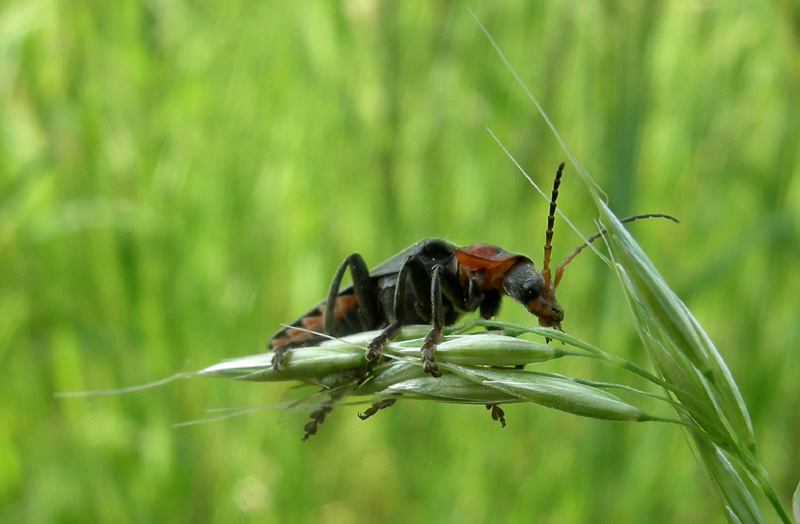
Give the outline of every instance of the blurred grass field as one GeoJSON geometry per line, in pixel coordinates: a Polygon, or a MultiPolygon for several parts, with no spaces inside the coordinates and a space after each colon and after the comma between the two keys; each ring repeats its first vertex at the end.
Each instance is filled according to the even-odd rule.
{"type": "MultiPolygon", "coordinates": [[[[351,0],[340,2],[58,2],[9,0],[0,6],[0,360],[7,372],[0,385],[0,522],[262,522],[266,523],[443,522],[724,522],[721,512],[678,429],[668,425],[612,423],[578,418],[529,405],[507,407],[508,428],[500,429],[482,408],[403,402],[363,423],[353,407],[335,410],[316,436],[303,444],[300,432],[281,429],[275,410],[182,429],[172,424],[206,417],[206,409],[276,403],[285,386],[194,379],[128,395],[54,400],[53,393],[132,386],[263,350],[270,334],[324,296],[337,264],[354,250],[374,265],[420,238],[440,236],[457,243],[488,242],[541,259],[547,203],[536,194],[486,131],[489,127],[545,190],[565,155],[461,2],[422,3],[351,0]]],[[[720,2],[510,2],[472,6],[573,149],[605,190],[616,213],[665,212],[681,218],[681,225],[652,220],[629,228],[716,342],[750,409],[765,464],[785,505],[800,478],[800,72],[800,6],[796,1],[720,2]]],[[[569,333],[646,366],[646,361],[613,274],[588,252],[569,265],[559,291],[569,333]]],[[[595,206],[570,165],[558,204],[586,235],[594,229],[595,206]]],[[[595,380],[626,380],[618,370],[572,360],[547,368],[595,380]]],[[[554,256],[558,261],[581,241],[560,219],[556,224],[554,256]]],[[[533,324],[535,319],[509,300],[500,319],[533,324]]]]}

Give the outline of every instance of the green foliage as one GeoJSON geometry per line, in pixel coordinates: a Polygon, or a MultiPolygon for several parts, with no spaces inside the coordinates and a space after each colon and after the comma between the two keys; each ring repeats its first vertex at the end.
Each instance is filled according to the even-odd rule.
{"type": "MultiPolygon", "coordinates": [[[[461,3],[346,2],[48,2],[11,0],[0,8],[0,357],[8,373],[0,385],[0,520],[4,522],[497,522],[724,522],[681,434],[672,424],[608,424],[523,404],[506,408],[507,427],[501,430],[482,407],[403,402],[361,423],[351,407],[332,412],[320,434],[304,443],[270,411],[178,429],[173,424],[207,417],[205,409],[278,404],[283,386],[232,381],[181,381],[135,394],[56,400],[53,393],[132,386],[261,350],[272,332],[322,298],[339,261],[356,249],[373,265],[423,237],[441,236],[457,243],[488,242],[539,257],[547,207],[486,132],[488,126],[539,184],[547,188],[564,153],[461,3]]],[[[677,2],[510,2],[472,6],[554,122],[567,144],[605,190],[614,213],[665,212],[681,218],[681,226],[655,221],[631,224],[629,229],[714,342],[751,414],[752,431],[778,497],[787,508],[800,472],[800,336],[796,290],[800,288],[800,70],[796,3],[721,2],[702,6],[677,2]]],[[[647,369],[650,365],[613,272],[588,252],[571,263],[558,290],[567,332],[647,369]]],[[[568,166],[558,205],[583,234],[591,233],[598,215],[590,194],[568,166]]],[[[542,370],[604,382],[627,382],[625,370],[583,358],[542,363],[542,370]]],[[[553,256],[565,256],[580,241],[559,218],[553,256]]],[[[530,325],[528,314],[509,302],[500,318],[530,325]]],[[[632,386],[661,392],[640,380],[632,386]]]]}

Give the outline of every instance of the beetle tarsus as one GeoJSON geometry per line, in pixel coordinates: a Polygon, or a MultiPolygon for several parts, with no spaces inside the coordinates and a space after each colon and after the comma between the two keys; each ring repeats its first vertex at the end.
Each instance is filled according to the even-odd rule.
{"type": "Polygon", "coordinates": [[[367,361],[371,362],[375,362],[380,358],[382,349],[383,349],[388,341],[388,337],[383,332],[380,335],[371,341],[367,348],[366,353],[366,357],[367,361]]]}
{"type": "Polygon", "coordinates": [[[271,362],[273,369],[277,372],[282,371],[285,360],[285,353],[287,352],[288,348],[282,346],[274,348],[274,352],[271,362]]]}
{"type": "Polygon", "coordinates": [[[380,410],[387,408],[391,406],[396,402],[397,398],[389,398],[374,403],[362,413],[359,413],[358,416],[361,420],[366,420],[375,414],[380,410]]]}
{"type": "Polygon", "coordinates": [[[495,404],[487,404],[486,406],[487,410],[490,410],[492,419],[500,422],[502,428],[506,427],[506,423],[505,414],[503,410],[499,405],[495,404]]]}
{"type": "Polygon", "coordinates": [[[422,358],[423,362],[423,371],[428,374],[435,378],[441,377],[441,372],[439,372],[437,364],[431,360],[426,360],[424,354],[422,358]]]}
{"type": "Polygon", "coordinates": [[[305,441],[317,432],[319,425],[323,423],[328,413],[330,413],[333,409],[333,401],[328,401],[310,415],[311,420],[305,424],[303,428],[305,433],[301,440],[305,441]]]}
{"type": "Polygon", "coordinates": [[[305,433],[301,440],[305,441],[317,432],[318,428],[325,420],[327,416],[334,408],[337,403],[345,394],[341,391],[337,391],[335,392],[331,392],[329,399],[322,403],[318,409],[311,413],[310,418],[311,420],[304,425],[303,429],[305,433]]]}
{"type": "Polygon", "coordinates": [[[441,377],[441,372],[438,371],[438,367],[435,362],[434,352],[437,344],[441,341],[441,329],[434,328],[427,335],[421,349],[421,358],[424,372],[436,378],[441,377]]]}
{"type": "Polygon", "coordinates": [[[396,335],[402,323],[396,321],[387,326],[382,332],[369,343],[366,353],[366,359],[370,362],[374,362],[379,360],[383,348],[385,347],[389,340],[393,339],[396,335]]]}

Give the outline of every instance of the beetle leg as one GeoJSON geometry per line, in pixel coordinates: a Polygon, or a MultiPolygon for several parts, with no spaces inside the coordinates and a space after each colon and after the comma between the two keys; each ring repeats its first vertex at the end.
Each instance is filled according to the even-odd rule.
{"type": "MultiPolygon", "coordinates": [[[[460,313],[476,311],[481,303],[482,297],[482,293],[478,287],[474,277],[470,276],[468,291],[466,295],[457,275],[449,271],[444,266],[439,274],[439,282],[442,295],[447,298],[460,313]]],[[[431,284],[429,282],[428,290],[431,284]]]]}
{"type": "MultiPolygon", "coordinates": [[[[387,343],[394,338],[406,319],[406,286],[410,276],[412,281],[412,289],[415,296],[419,299],[419,289],[422,281],[427,278],[427,272],[422,262],[418,257],[411,255],[405,259],[398,273],[392,307],[394,319],[368,346],[366,355],[367,361],[376,361],[380,356],[380,352],[387,343]]],[[[424,298],[417,301],[422,302],[424,298]]]]}
{"type": "Polygon", "coordinates": [[[463,299],[465,310],[471,312],[476,310],[481,305],[481,311],[484,297],[484,293],[481,292],[479,288],[474,275],[470,274],[467,294],[463,299]]]}
{"type": "Polygon", "coordinates": [[[494,421],[499,421],[502,427],[506,427],[505,413],[502,409],[498,404],[486,404],[486,409],[491,411],[491,416],[494,421]]]}
{"type": "Polygon", "coordinates": [[[359,413],[358,416],[361,420],[365,420],[376,414],[379,410],[387,408],[391,406],[396,402],[397,398],[393,397],[379,401],[374,403],[362,413],[359,413]]]}
{"type": "Polygon", "coordinates": [[[310,415],[311,420],[304,425],[303,429],[305,433],[301,440],[305,441],[312,435],[316,434],[319,425],[323,423],[326,417],[333,409],[336,401],[332,399],[325,402],[316,410],[310,415]]]}
{"type": "Polygon", "coordinates": [[[328,394],[328,399],[319,404],[319,407],[310,414],[310,419],[303,427],[305,433],[301,441],[305,441],[317,432],[319,425],[325,421],[328,414],[334,409],[341,399],[351,392],[354,388],[363,381],[365,377],[357,370],[348,370],[342,372],[338,378],[337,382],[330,390],[328,394]]]}
{"type": "MultiPolygon", "coordinates": [[[[352,279],[352,289],[358,305],[358,315],[362,330],[366,331],[374,328],[377,324],[377,317],[379,313],[376,299],[372,287],[368,267],[359,253],[351,253],[340,265],[332,281],[324,306],[320,308],[322,319],[322,333],[335,336],[341,334],[337,324],[336,312],[337,301],[342,298],[339,294],[342,279],[346,270],[349,266],[352,279]]],[[[307,346],[310,341],[303,339],[295,341],[290,341],[273,348],[272,366],[277,372],[282,369],[285,359],[285,354],[293,348],[307,346]]],[[[294,325],[301,327],[310,327],[304,320],[312,318],[316,320],[319,317],[313,316],[299,319],[294,325]]],[[[352,298],[348,296],[344,298],[352,298]]]]}
{"type": "Polygon", "coordinates": [[[421,350],[421,358],[423,365],[423,371],[434,377],[442,376],[435,362],[434,351],[437,344],[441,342],[441,331],[444,324],[441,285],[441,277],[442,267],[438,265],[433,268],[431,283],[432,325],[431,330],[425,338],[421,350]]]}
{"type": "MultiPolygon", "coordinates": [[[[470,277],[468,292],[464,295],[463,289],[457,280],[441,266],[436,265],[433,269],[431,283],[431,300],[432,310],[431,315],[432,329],[426,337],[421,349],[423,366],[423,370],[435,377],[441,376],[435,363],[434,350],[441,341],[441,332],[444,325],[444,316],[442,295],[446,296],[452,304],[460,304],[461,309],[466,312],[472,312],[480,307],[482,315],[485,309],[484,302],[487,298],[491,301],[495,297],[485,292],[480,291],[474,278],[470,277]]],[[[499,306],[500,296],[497,294],[496,300],[488,306],[494,316],[499,306]]]]}
{"type": "Polygon", "coordinates": [[[375,325],[377,313],[377,304],[371,286],[369,271],[361,255],[357,253],[351,253],[340,265],[332,281],[326,301],[323,319],[323,330],[325,334],[336,335],[336,329],[334,315],[335,305],[338,298],[342,279],[346,268],[350,268],[354,293],[358,302],[361,323],[364,330],[372,329],[375,325]]]}
{"type": "Polygon", "coordinates": [[[272,366],[275,371],[281,371],[285,360],[285,353],[294,347],[298,347],[300,344],[290,342],[283,345],[273,348],[273,355],[271,361],[272,366]]]}
{"type": "Polygon", "coordinates": [[[395,321],[390,324],[374,339],[370,343],[367,348],[366,357],[367,361],[377,361],[380,357],[381,351],[389,341],[395,337],[401,325],[400,321],[395,321]]]}
{"type": "Polygon", "coordinates": [[[274,347],[271,363],[272,366],[275,371],[280,371],[282,368],[284,360],[284,354],[289,349],[284,346],[280,346],[275,348],[274,347]]]}
{"type": "Polygon", "coordinates": [[[501,306],[502,298],[499,292],[493,290],[489,290],[484,292],[483,300],[480,305],[480,316],[485,319],[489,319],[497,315],[501,306]]]}
{"type": "Polygon", "coordinates": [[[318,428],[325,420],[327,416],[334,408],[341,398],[346,394],[342,391],[331,391],[329,399],[321,403],[319,408],[312,412],[310,416],[311,420],[304,425],[303,429],[305,433],[301,440],[305,441],[317,432],[318,428]]]}

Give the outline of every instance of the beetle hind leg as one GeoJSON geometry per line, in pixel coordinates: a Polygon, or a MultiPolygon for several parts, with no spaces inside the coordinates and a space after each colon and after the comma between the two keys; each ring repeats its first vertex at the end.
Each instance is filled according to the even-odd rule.
{"type": "Polygon", "coordinates": [[[285,345],[274,348],[272,357],[271,362],[272,366],[275,371],[282,371],[283,365],[285,358],[285,354],[289,348],[285,345]]]}
{"type": "Polygon", "coordinates": [[[291,349],[306,346],[309,344],[309,340],[295,341],[290,341],[278,346],[270,348],[273,353],[271,361],[271,364],[274,370],[279,372],[283,370],[284,365],[286,361],[286,355],[291,349]]]}
{"type": "Polygon", "coordinates": [[[377,301],[371,283],[371,279],[366,264],[359,253],[351,253],[340,265],[333,279],[324,304],[308,313],[280,332],[270,341],[269,348],[273,353],[271,363],[274,371],[281,371],[285,363],[287,352],[294,348],[311,346],[325,339],[309,332],[321,332],[326,335],[340,336],[376,328],[378,313],[377,301]],[[352,279],[352,295],[348,292],[340,294],[341,282],[345,272],[349,267],[352,279]],[[357,325],[352,325],[352,321],[343,318],[348,312],[357,307],[357,325]]]}
{"type": "Polygon", "coordinates": [[[338,335],[337,320],[335,316],[336,307],[342,280],[345,270],[349,267],[351,275],[353,292],[358,304],[359,318],[362,330],[374,329],[378,315],[376,298],[371,286],[369,271],[362,256],[357,253],[351,253],[340,265],[332,281],[326,301],[323,316],[323,330],[326,335],[338,335]]]}

